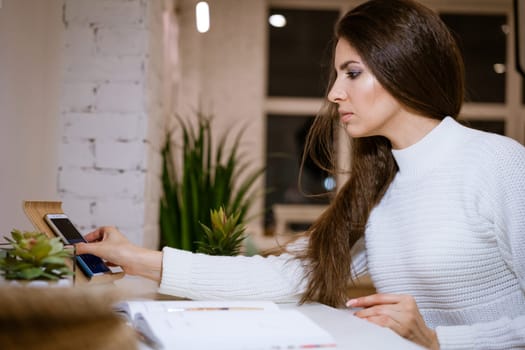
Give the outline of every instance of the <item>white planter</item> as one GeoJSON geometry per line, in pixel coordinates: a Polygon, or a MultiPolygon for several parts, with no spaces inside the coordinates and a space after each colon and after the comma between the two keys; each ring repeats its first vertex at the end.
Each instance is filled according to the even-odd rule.
{"type": "Polygon", "coordinates": [[[55,280],[29,280],[31,281],[25,280],[6,280],[2,277],[0,277],[0,286],[4,285],[5,286],[13,286],[36,287],[44,288],[49,287],[73,287],[73,279],[71,278],[62,279],[54,281],[55,280]]]}

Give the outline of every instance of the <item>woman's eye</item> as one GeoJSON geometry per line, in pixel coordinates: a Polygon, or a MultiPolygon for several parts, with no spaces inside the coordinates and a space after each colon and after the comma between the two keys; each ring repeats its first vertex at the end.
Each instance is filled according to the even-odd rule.
{"type": "Polygon", "coordinates": [[[346,73],[347,75],[350,79],[354,79],[358,77],[361,73],[361,71],[349,71],[346,73]]]}

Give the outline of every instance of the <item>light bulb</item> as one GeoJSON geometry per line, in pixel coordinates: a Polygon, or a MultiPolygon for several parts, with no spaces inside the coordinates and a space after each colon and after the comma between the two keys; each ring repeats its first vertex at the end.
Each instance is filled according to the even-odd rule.
{"type": "Polygon", "coordinates": [[[204,33],[208,31],[210,27],[210,17],[209,6],[207,2],[206,1],[202,1],[196,4],[196,23],[197,29],[200,33],[204,33]]]}
{"type": "Polygon", "coordinates": [[[269,22],[273,27],[277,27],[280,28],[285,26],[287,22],[286,23],[286,19],[283,15],[279,14],[274,14],[270,16],[269,17],[269,22]]]}

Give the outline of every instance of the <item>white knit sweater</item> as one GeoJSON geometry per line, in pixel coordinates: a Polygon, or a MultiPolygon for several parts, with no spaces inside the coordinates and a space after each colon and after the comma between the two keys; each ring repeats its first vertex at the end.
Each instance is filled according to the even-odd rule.
{"type": "MultiPolygon", "coordinates": [[[[373,209],[367,225],[365,237],[353,248],[354,262],[353,270],[358,276],[368,271],[379,293],[409,294],[414,296],[428,327],[435,328],[442,349],[496,349],[525,348],[525,148],[511,139],[463,127],[448,117],[419,142],[405,149],[392,151],[400,170],[381,202],[373,209]]],[[[196,299],[247,299],[296,300],[305,287],[301,262],[286,255],[275,257],[215,257],[164,248],[163,271],[160,292],[196,299]]],[[[292,249],[302,249],[306,243],[299,240],[292,249]]]]}

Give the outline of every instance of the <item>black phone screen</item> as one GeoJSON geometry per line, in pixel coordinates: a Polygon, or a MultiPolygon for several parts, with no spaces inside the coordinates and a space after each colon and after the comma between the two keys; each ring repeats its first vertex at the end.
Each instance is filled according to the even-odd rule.
{"type": "MultiPolygon", "coordinates": [[[[85,274],[89,277],[98,274],[102,274],[111,270],[104,264],[103,260],[96,256],[91,254],[83,254],[76,257],[76,258],[85,274]]],[[[86,241],[68,218],[49,218],[70,245],[86,241]]]]}
{"type": "Polygon", "coordinates": [[[58,229],[67,241],[68,243],[73,244],[81,242],[86,242],[84,238],[71,222],[68,218],[52,218],[50,219],[53,223],[58,229]]]}

